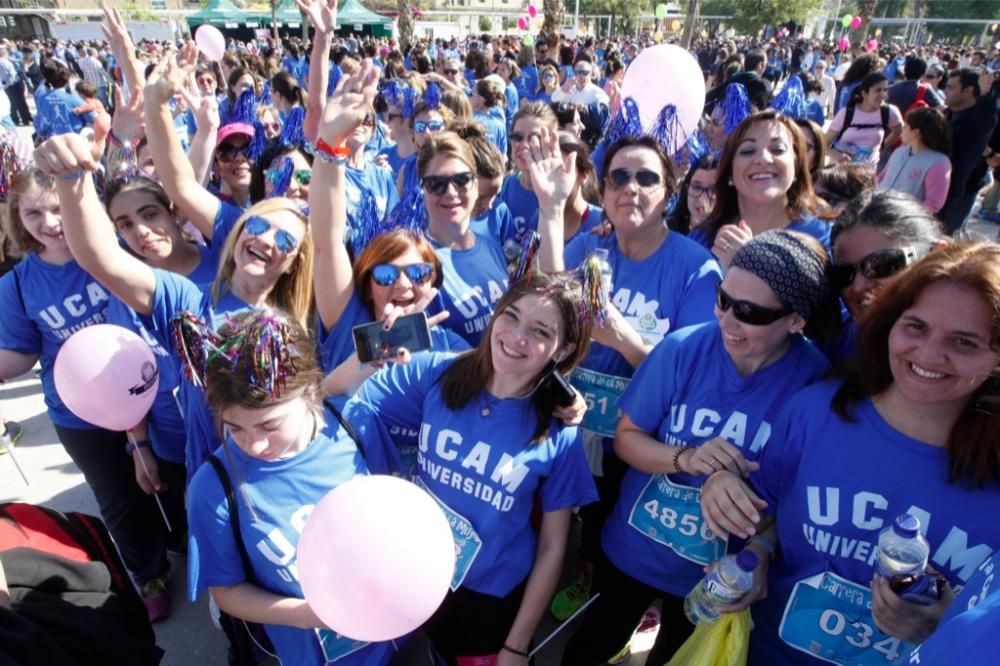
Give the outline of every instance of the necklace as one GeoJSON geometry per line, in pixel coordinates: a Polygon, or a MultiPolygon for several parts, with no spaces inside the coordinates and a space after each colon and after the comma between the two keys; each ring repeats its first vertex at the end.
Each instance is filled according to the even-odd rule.
{"type": "Polygon", "coordinates": [[[491,406],[495,406],[498,405],[501,399],[491,396],[485,389],[482,393],[480,401],[480,412],[482,417],[488,417],[491,413],[491,406]]]}

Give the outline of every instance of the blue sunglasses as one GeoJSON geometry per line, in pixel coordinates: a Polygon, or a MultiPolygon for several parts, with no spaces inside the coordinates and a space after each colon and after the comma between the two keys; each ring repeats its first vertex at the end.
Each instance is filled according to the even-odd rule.
{"type": "Polygon", "coordinates": [[[428,263],[415,263],[403,266],[399,266],[388,264],[377,264],[372,270],[372,277],[376,284],[385,287],[394,285],[398,279],[401,272],[405,273],[411,282],[415,284],[422,284],[429,280],[433,272],[433,266],[428,263]]]}
{"type": "MultiPolygon", "coordinates": [[[[298,245],[298,239],[292,234],[284,229],[276,228],[274,236],[275,244],[279,251],[286,255],[295,250],[298,245]]],[[[261,217],[254,216],[249,218],[245,223],[244,228],[247,234],[251,236],[259,236],[273,228],[272,223],[261,217]]]]}
{"type": "Polygon", "coordinates": [[[428,131],[434,133],[443,131],[445,127],[445,122],[438,120],[434,120],[430,121],[416,121],[414,124],[414,131],[418,134],[422,134],[428,131]]]}

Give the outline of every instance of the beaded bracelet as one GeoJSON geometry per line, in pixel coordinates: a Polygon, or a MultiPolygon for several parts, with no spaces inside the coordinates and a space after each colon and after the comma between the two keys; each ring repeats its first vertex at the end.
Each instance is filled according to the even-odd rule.
{"type": "Polygon", "coordinates": [[[315,144],[309,144],[314,156],[322,162],[342,165],[346,163],[350,152],[346,146],[342,145],[335,148],[326,143],[323,139],[319,139],[315,144]]]}
{"type": "Polygon", "coordinates": [[[84,171],[79,171],[63,174],[59,174],[55,176],[56,179],[66,181],[72,181],[77,180],[84,176],[86,172],[84,171]]]}
{"type": "Polygon", "coordinates": [[[682,454],[686,451],[696,447],[690,446],[683,446],[678,448],[677,448],[673,456],[673,465],[676,473],[686,473],[680,466],[679,461],[682,454]]]}
{"type": "Polygon", "coordinates": [[[503,645],[503,650],[505,650],[516,655],[528,658],[531,655],[527,652],[522,651],[511,647],[506,644],[503,645]]]}

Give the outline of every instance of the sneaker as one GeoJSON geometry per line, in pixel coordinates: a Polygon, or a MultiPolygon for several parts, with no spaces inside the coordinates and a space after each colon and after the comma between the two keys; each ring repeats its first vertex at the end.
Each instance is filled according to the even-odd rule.
{"type": "Polygon", "coordinates": [[[619,664],[625,662],[631,656],[631,640],[619,652],[605,662],[610,665],[619,664]]]}
{"type": "Polygon", "coordinates": [[[166,618],[170,615],[171,609],[171,599],[167,586],[168,574],[149,580],[141,586],[141,596],[146,608],[150,622],[156,622],[166,618]]]}
{"type": "Polygon", "coordinates": [[[588,567],[578,565],[576,578],[573,582],[555,595],[550,607],[551,614],[560,622],[564,621],[570,617],[590,599],[591,580],[592,576],[588,567]]]}
{"type": "Polygon", "coordinates": [[[660,610],[654,606],[650,606],[646,611],[642,620],[635,632],[639,634],[644,634],[658,631],[660,624],[660,610]]]}

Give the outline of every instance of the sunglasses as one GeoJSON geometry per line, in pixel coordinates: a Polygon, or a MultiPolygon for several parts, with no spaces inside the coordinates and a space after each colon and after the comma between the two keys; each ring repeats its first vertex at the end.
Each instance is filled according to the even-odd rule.
{"type": "Polygon", "coordinates": [[[414,133],[421,134],[428,132],[435,133],[443,131],[445,127],[445,122],[438,120],[433,120],[429,121],[418,121],[414,122],[414,133]]]}
{"type": "Polygon", "coordinates": [[[662,181],[661,176],[655,172],[645,169],[641,169],[634,173],[624,168],[618,168],[610,171],[607,176],[607,181],[613,189],[622,189],[634,181],[642,188],[651,188],[660,185],[662,181]]]}
{"type": "Polygon", "coordinates": [[[444,75],[449,76],[455,76],[459,74],[459,71],[456,69],[447,69],[443,70],[444,75]]]}
{"type": "Polygon", "coordinates": [[[423,284],[430,280],[434,270],[432,264],[420,262],[403,266],[399,266],[388,264],[379,264],[373,267],[372,272],[372,278],[376,284],[385,287],[394,285],[398,279],[401,273],[404,273],[411,282],[415,284],[423,284]]]}
{"type": "Polygon", "coordinates": [[[280,122],[272,122],[268,123],[264,123],[263,127],[265,131],[278,132],[280,133],[282,127],[280,122]]]}
{"type": "Polygon", "coordinates": [[[869,279],[884,279],[896,274],[918,258],[918,252],[913,248],[892,248],[874,252],[864,257],[855,264],[835,264],[831,266],[829,274],[831,283],[835,289],[841,290],[849,286],[855,279],[858,273],[869,279]]]}
{"type": "MultiPolygon", "coordinates": [[[[274,235],[275,244],[279,251],[286,255],[295,250],[298,245],[298,239],[291,233],[283,229],[277,228],[274,235]]],[[[262,217],[254,216],[248,219],[244,225],[244,229],[247,234],[254,237],[262,235],[273,228],[271,223],[262,217]]]]}
{"type": "MultiPolygon", "coordinates": [[[[292,173],[293,178],[301,185],[309,185],[311,181],[311,169],[295,169],[292,173]]],[[[266,174],[267,182],[273,186],[278,184],[281,176],[281,167],[276,168],[271,168],[267,169],[266,174]]]]}
{"type": "Polygon", "coordinates": [[[465,192],[476,177],[473,172],[461,172],[451,175],[438,175],[426,176],[421,179],[421,183],[424,190],[432,195],[439,196],[443,195],[447,190],[449,185],[454,185],[457,192],[465,192]]]}
{"type": "Polygon", "coordinates": [[[250,141],[240,145],[236,145],[228,143],[223,143],[216,148],[215,155],[218,160],[223,163],[228,163],[233,161],[238,155],[242,154],[245,158],[249,159],[250,147],[250,141]]]}
{"type": "Polygon", "coordinates": [[[550,72],[549,72],[542,75],[542,79],[545,80],[551,80],[555,79],[555,75],[550,72]]]}
{"type": "Polygon", "coordinates": [[[748,325],[759,326],[769,325],[793,312],[792,308],[771,309],[748,301],[736,300],[726,293],[720,284],[717,289],[717,300],[716,304],[720,311],[726,312],[732,309],[733,315],[737,320],[748,325]]]}
{"type": "Polygon", "coordinates": [[[576,75],[590,75],[591,73],[591,69],[578,68],[573,70],[576,75]]]}

